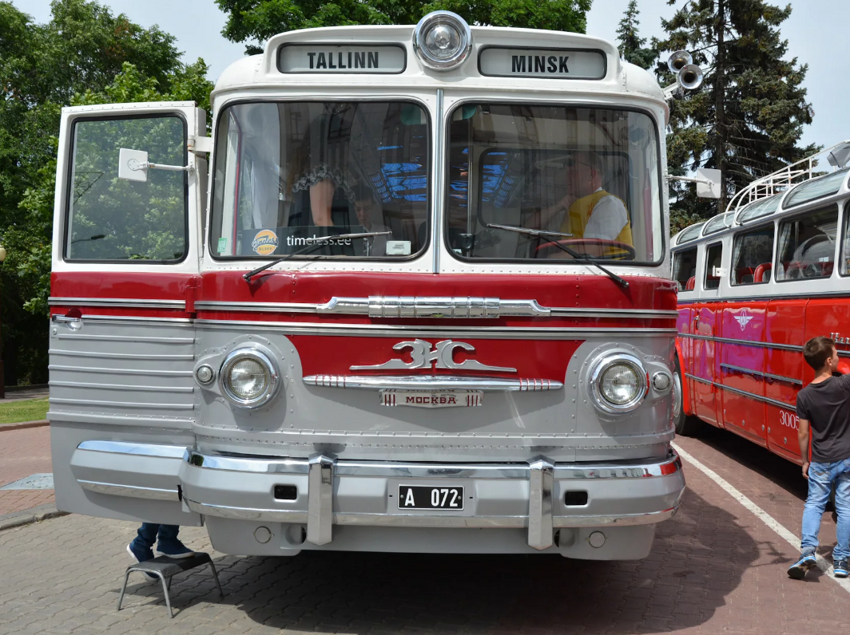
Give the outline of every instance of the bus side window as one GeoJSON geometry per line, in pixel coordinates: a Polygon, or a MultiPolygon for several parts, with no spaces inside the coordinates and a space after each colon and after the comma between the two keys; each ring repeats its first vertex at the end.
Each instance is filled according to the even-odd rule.
{"type": "Polygon", "coordinates": [[[834,205],[825,209],[809,212],[804,216],[784,222],[780,225],[778,256],[775,277],[777,281],[785,281],[801,279],[827,278],[831,276],[834,267],[835,249],[838,219],[838,208],[834,205]]]}
{"type": "Polygon", "coordinates": [[[719,288],[721,271],[722,253],[722,243],[717,243],[708,247],[706,251],[704,288],[710,290],[719,288]]]}
{"type": "Polygon", "coordinates": [[[760,229],[739,234],[735,236],[732,256],[731,282],[733,286],[765,283],[769,281],[772,270],[771,264],[773,251],[774,235],[774,228],[772,224],[760,229]]]}
{"type": "Polygon", "coordinates": [[[697,255],[697,247],[677,252],[674,257],[673,268],[673,276],[677,283],[677,287],[679,291],[689,291],[694,290],[694,287],[688,285],[690,279],[694,277],[696,269],[697,255]]]}

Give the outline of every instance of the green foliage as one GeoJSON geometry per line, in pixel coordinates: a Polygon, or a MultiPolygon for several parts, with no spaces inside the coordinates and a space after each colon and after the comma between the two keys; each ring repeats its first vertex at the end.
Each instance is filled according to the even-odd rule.
{"type": "MultiPolygon", "coordinates": [[[[802,147],[798,145],[804,125],[811,123],[812,116],[802,83],[808,70],[795,59],[786,60],[787,42],[780,37],[779,27],[790,15],[792,7],[779,8],[763,0],[692,0],[662,24],[668,35],[665,41],[653,41],[654,48],[664,51],[689,50],[706,74],[702,89],[672,103],[667,140],[670,174],[685,175],[700,167],[721,169],[724,187],[720,202],[697,200],[693,186],[676,183],[672,188],[675,199],[673,217],[684,220],[704,219],[724,210],[732,195],[752,181],[775,171],[816,151],[816,146],[802,147]]],[[[663,86],[674,82],[674,76],[667,70],[665,57],[656,67],[656,73],[663,86]]]]}
{"type": "Polygon", "coordinates": [[[649,69],[653,64],[658,56],[658,51],[653,48],[644,48],[647,39],[639,37],[639,11],[637,7],[637,0],[630,0],[627,9],[619,24],[617,32],[620,53],[623,59],[644,69],[649,69]]]}
{"type": "Polygon", "coordinates": [[[262,52],[262,43],[275,34],[293,30],[329,26],[415,24],[425,15],[436,10],[450,10],[460,15],[471,24],[559,30],[584,33],[586,29],[586,14],[593,0],[552,0],[542,3],[536,0],[438,0],[422,3],[411,0],[372,0],[368,3],[357,0],[216,0],[216,5],[229,16],[222,35],[234,42],[246,42],[246,53],[253,54],[262,52]]]}
{"type": "MultiPolygon", "coordinates": [[[[71,105],[167,100],[194,101],[209,112],[209,94],[213,85],[206,79],[207,67],[202,59],[188,66],[180,62],[174,38],[155,27],[145,29],[91,0],[53,0],[51,21],[39,25],[7,1],[0,1],[0,83],[5,97],[0,102],[0,238],[9,255],[0,272],[0,315],[7,380],[39,384],[47,379],[47,324],[56,161],[61,107],[71,105]]],[[[180,249],[161,236],[144,234],[138,251],[144,255],[174,253],[180,249]]],[[[159,211],[171,203],[160,198],[159,211]]],[[[148,217],[148,222],[162,222],[162,218],[148,217]]]]}

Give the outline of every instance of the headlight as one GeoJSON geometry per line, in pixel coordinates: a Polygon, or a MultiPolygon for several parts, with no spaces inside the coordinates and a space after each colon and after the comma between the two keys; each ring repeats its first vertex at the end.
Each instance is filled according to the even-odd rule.
{"type": "Polygon", "coordinates": [[[449,70],[458,66],[466,60],[470,53],[472,44],[471,31],[467,23],[458,15],[448,11],[435,11],[422,18],[415,28],[413,39],[414,48],[417,54],[424,64],[430,68],[437,70],[449,70]]]}
{"type": "Polygon", "coordinates": [[[595,405],[600,409],[609,413],[624,413],[635,409],[642,402],[647,390],[647,374],[640,360],[632,355],[621,353],[613,353],[601,359],[595,364],[591,373],[591,392],[595,405]]]}
{"type": "Polygon", "coordinates": [[[244,408],[256,408],[268,402],[275,394],[277,390],[279,377],[277,368],[268,356],[260,350],[252,349],[236,349],[228,355],[223,364],[219,375],[222,392],[234,405],[244,408]]]}

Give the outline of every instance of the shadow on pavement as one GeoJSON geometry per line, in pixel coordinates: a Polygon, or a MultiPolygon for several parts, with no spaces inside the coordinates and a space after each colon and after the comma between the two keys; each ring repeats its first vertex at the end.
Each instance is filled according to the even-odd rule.
{"type": "MultiPolygon", "coordinates": [[[[759,547],[729,512],[709,504],[690,490],[678,515],[658,528],[652,554],[644,561],[596,562],[567,560],[557,556],[470,556],[305,552],[295,558],[223,557],[215,561],[225,590],[225,603],[239,606],[253,621],[277,628],[324,633],[339,631],[350,633],[420,631],[446,631],[519,633],[523,628],[557,632],[572,631],[627,633],[687,628],[704,623],[740,583],[743,573],[759,556],[759,547]]],[[[205,581],[181,593],[178,579],[172,605],[185,611],[191,603],[218,601],[211,582],[205,581]]]]}

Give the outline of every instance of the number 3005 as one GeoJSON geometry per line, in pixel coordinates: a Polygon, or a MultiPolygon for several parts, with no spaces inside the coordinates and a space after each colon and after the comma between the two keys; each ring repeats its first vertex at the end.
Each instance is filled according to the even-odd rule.
{"type": "Polygon", "coordinates": [[[780,411],[780,421],[781,425],[797,430],[798,429],[799,417],[795,414],[790,412],[784,411],[780,411]]]}

